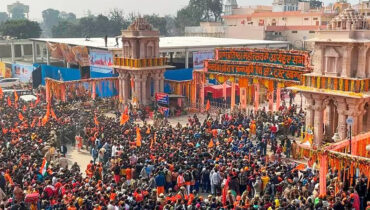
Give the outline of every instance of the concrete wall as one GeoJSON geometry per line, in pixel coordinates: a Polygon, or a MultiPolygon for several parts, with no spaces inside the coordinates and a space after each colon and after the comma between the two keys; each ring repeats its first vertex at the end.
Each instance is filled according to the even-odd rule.
{"type": "Polygon", "coordinates": [[[254,26],[246,26],[242,25],[244,26],[233,26],[225,27],[225,38],[232,38],[247,39],[264,40],[265,38],[265,32],[264,27],[254,26]]]}

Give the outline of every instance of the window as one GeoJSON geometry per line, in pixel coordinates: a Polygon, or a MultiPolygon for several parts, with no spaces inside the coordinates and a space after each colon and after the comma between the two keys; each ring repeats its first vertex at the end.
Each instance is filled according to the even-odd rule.
{"type": "Polygon", "coordinates": [[[315,33],[315,31],[309,31],[309,33],[315,33]]]}
{"type": "Polygon", "coordinates": [[[314,18],[312,19],[314,20],[318,20],[318,18],[316,17],[314,18]]]}
{"type": "Polygon", "coordinates": [[[292,33],[297,33],[297,31],[292,31],[292,33]]]}
{"type": "Polygon", "coordinates": [[[309,18],[304,18],[305,21],[309,20],[309,18]]]}
{"type": "Polygon", "coordinates": [[[283,17],[282,20],[285,21],[286,21],[286,17],[283,17]]]}

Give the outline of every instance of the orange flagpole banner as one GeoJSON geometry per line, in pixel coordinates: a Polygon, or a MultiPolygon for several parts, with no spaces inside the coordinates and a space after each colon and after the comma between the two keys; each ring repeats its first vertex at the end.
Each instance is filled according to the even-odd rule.
{"type": "Polygon", "coordinates": [[[0,99],[4,98],[3,97],[3,91],[1,87],[0,88],[0,99]]]}
{"type": "Polygon", "coordinates": [[[17,92],[15,90],[14,93],[15,102],[17,102],[19,98],[17,92]]]}
{"type": "Polygon", "coordinates": [[[94,120],[94,124],[97,126],[99,126],[99,122],[95,113],[94,120]]]}
{"type": "Polygon", "coordinates": [[[231,109],[233,109],[235,105],[235,101],[236,89],[235,82],[232,82],[231,87],[231,109]]]}
{"type": "Polygon", "coordinates": [[[7,103],[10,108],[12,105],[10,97],[8,95],[7,99],[7,103]]]}
{"type": "Polygon", "coordinates": [[[129,116],[123,112],[121,116],[120,123],[120,125],[124,125],[129,119],[129,116]]]}
{"type": "Polygon", "coordinates": [[[51,109],[51,113],[52,119],[53,117],[56,121],[57,119],[57,117],[53,109],[51,109]]]}
{"type": "Polygon", "coordinates": [[[211,101],[207,100],[206,109],[206,111],[209,111],[211,107],[210,102],[211,101]]]}
{"type": "Polygon", "coordinates": [[[19,112],[18,116],[20,121],[23,121],[24,119],[23,115],[21,115],[23,114],[19,112]]]}
{"type": "Polygon", "coordinates": [[[208,145],[208,148],[210,148],[214,147],[214,143],[212,139],[211,139],[208,145]]]}
{"type": "Polygon", "coordinates": [[[141,141],[142,137],[141,136],[140,129],[138,126],[136,129],[136,136],[137,134],[136,141],[136,145],[137,147],[141,147],[141,141]]]}

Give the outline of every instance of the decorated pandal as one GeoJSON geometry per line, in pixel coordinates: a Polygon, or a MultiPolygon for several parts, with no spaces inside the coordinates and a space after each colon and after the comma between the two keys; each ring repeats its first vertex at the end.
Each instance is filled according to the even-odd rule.
{"type": "Polygon", "coordinates": [[[102,91],[103,83],[107,84],[110,90],[118,89],[118,77],[110,77],[108,78],[103,78],[85,79],[69,81],[61,81],[48,78],[45,79],[46,99],[49,104],[53,98],[57,100],[65,102],[72,99],[79,97],[88,95],[93,99],[95,99],[97,94],[96,91],[102,91]]]}
{"type": "Polygon", "coordinates": [[[325,195],[327,190],[326,181],[329,170],[333,172],[337,171],[338,175],[338,179],[335,184],[336,193],[341,183],[345,183],[352,186],[357,168],[359,173],[356,177],[363,175],[369,178],[370,176],[370,152],[366,150],[366,145],[370,145],[370,132],[352,137],[351,141],[347,139],[339,142],[323,146],[318,148],[309,146],[306,144],[299,144],[297,149],[292,158],[301,159],[303,158],[308,160],[308,164],[311,168],[315,161],[318,161],[319,165],[320,194],[325,195]]]}
{"type": "MultiPolygon", "coordinates": [[[[265,49],[235,48],[220,48],[215,51],[215,60],[206,60],[204,71],[194,71],[193,75],[192,94],[193,96],[191,102],[192,105],[196,104],[196,90],[200,90],[200,105],[204,104],[204,95],[203,91],[206,79],[216,79],[221,84],[227,82],[231,83],[232,93],[235,93],[235,86],[238,85],[240,89],[240,107],[245,110],[248,104],[253,103],[255,111],[259,108],[260,99],[267,98],[269,105],[269,111],[273,111],[273,94],[276,90],[276,111],[279,107],[280,103],[280,92],[282,88],[300,84],[303,74],[311,72],[310,64],[310,57],[308,52],[293,50],[265,49]]],[[[231,101],[231,108],[235,108],[235,94],[232,94],[231,101]]]]}

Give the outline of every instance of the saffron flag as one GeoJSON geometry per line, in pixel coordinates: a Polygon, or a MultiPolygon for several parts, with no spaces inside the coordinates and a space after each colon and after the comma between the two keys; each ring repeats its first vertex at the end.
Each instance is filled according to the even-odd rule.
{"type": "Polygon", "coordinates": [[[43,161],[39,172],[40,172],[41,175],[45,176],[47,172],[48,164],[47,160],[45,159],[47,158],[43,158],[43,161]]]}
{"type": "Polygon", "coordinates": [[[208,145],[208,148],[210,148],[214,147],[214,143],[212,139],[211,139],[208,145]]]}
{"type": "Polygon", "coordinates": [[[24,119],[23,115],[21,115],[23,114],[19,112],[18,116],[20,121],[23,121],[24,119]]]}
{"type": "Polygon", "coordinates": [[[209,111],[211,107],[210,105],[210,101],[208,100],[207,99],[206,110],[207,111],[209,111]]]}
{"type": "Polygon", "coordinates": [[[31,128],[34,128],[35,127],[37,118],[34,118],[31,124],[31,128]]]}
{"type": "Polygon", "coordinates": [[[153,147],[153,141],[155,140],[151,139],[150,148],[151,150],[153,147]]]}
{"type": "Polygon", "coordinates": [[[299,164],[299,165],[295,167],[292,171],[293,172],[297,170],[301,171],[305,169],[306,167],[306,165],[304,164],[299,164]]]}
{"type": "Polygon", "coordinates": [[[3,91],[1,87],[0,88],[0,99],[4,98],[3,97],[3,91]]]}
{"type": "Polygon", "coordinates": [[[96,113],[94,117],[94,122],[96,126],[99,126],[99,122],[97,118],[96,113]]]}
{"type": "Polygon", "coordinates": [[[8,95],[7,99],[7,103],[10,108],[12,105],[10,97],[8,95]]]}
{"type": "Polygon", "coordinates": [[[137,127],[136,130],[136,137],[137,135],[136,140],[136,145],[137,147],[141,147],[141,139],[142,139],[139,127],[137,127]]]}
{"type": "Polygon", "coordinates": [[[120,121],[120,125],[124,125],[129,119],[129,116],[127,114],[123,113],[122,113],[120,121]]]}
{"type": "Polygon", "coordinates": [[[56,121],[57,119],[57,117],[53,109],[51,109],[51,113],[52,119],[53,117],[56,121]]]}
{"type": "Polygon", "coordinates": [[[42,119],[42,126],[43,126],[48,122],[50,114],[50,106],[48,105],[46,114],[45,115],[42,119]]]}
{"type": "Polygon", "coordinates": [[[18,92],[14,91],[14,96],[15,102],[17,102],[19,98],[17,93],[18,92]]]}
{"type": "Polygon", "coordinates": [[[225,205],[226,205],[227,198],[227,194],[229,189],[229,186],[230,178],[228,177],[225,183],[224,187],[222,191],[222,204],[225,205]]]}

